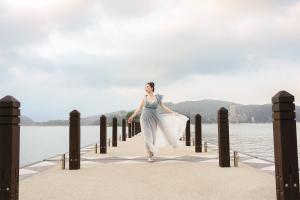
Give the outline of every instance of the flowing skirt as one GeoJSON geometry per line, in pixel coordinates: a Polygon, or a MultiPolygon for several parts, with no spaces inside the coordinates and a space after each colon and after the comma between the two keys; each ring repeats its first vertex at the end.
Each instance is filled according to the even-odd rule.
{"type": "Polygon", "coordinates": [[[159,148],[168,145],[172,146],[174,148],[181,146],[180,138],[182,137],[185,132],[186,126],[188,119],[185,115],[179,114],[177,115],[173,113],[159,113],[154,109],[145,109],[142,113],[140,119],[142,136],[143,134],[145,141],[145,147],[149,150],[153,152],[157,152],[159,148]]]}

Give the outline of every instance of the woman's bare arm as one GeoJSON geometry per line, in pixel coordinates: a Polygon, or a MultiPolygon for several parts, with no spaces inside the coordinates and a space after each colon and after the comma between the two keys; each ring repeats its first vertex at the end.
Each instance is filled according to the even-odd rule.
{"type": "Polygon", "coordinates": [[[129,123],[131,123],[134,117],[141,111],[143,106],[144,106],[144,99],[142,99],[139,104],[139,105],[135,111],[128,120],[129,123]]]}

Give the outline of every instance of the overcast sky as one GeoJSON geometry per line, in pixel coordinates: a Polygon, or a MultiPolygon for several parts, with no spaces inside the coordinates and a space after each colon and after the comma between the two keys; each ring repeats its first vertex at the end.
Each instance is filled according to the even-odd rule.
{"type": "Polygon", "coordinates": [[[66,119],[70,110],[77,109],[85,116],[95,115],[122,109],[128,110],[136,108],[145,93],[143,84],[153,80],[157,85],[155,93],[164,94],[164,100],[174,102],[207,99],[225,100],[245,104],[261,104],[270,103],[271,97],[281,90],[286,90],[296,96],[296,104],[300,105],[300,1],[292,0],[252,0],[246,1],[232,0],[95,0],[0,0],[0,96],[13,95],[22,103],[22,113],[38,121],[53,119],[66,119]]]}

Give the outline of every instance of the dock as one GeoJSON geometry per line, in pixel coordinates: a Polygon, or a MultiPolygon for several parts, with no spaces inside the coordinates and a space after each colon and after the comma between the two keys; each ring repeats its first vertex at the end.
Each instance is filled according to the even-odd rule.
{"type": "Polygon", "coordinates": [[[118,141],[118,147],[108,147],[107,154],[95,154],[94,145],[81,149],[81,169],[77,170],[68,170],[68,164],[65,170],[61,169],[60,161],[60,156],[20,169],[20,188],[19,195],[21,200],[97,200],[101,199],[110,200],[143,200],[180,199],[197,200],[201,199],[205,200],[214,199],[230,200],[251,199],[270,200],[276,199],[276,190],[274,172],[272,169],[274,164],[255,158],[240,154],[240,161],[238,167],[233,166],[233,156],[231,153],[231,166],[224,168],[219,167],[218,154],[217,146],[209,144],[207,152],[195,153],[195,147],[182,145],[181,147],[175,149],[169,146],[163,147],[159,151],[154,157],[154,162],[148,163],[144,146],[144,139],[142,134],[137,134],[135,137],[126,139],[128,141],[118,141]]]}

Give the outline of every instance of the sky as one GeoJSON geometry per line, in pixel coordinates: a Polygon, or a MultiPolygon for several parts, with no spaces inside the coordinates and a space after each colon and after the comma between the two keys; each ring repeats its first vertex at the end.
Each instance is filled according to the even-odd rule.
{"type": "Polygon", "coordinates": [[[21,113],[30,117],[36,121],[42,121],[54,119],[67,119],[70,111],[77,109],[83,117],[121,110],[131,110],[136,108],[145,94],[144,87],[147,82],[152,81],[156,84],[155,93],[164,95],[163,101],[171,101],[175,103],[182,101],[195,101],[205,99],[213,99],[229,101],[244,104],[262,104],[271,103],[271,99],[278,91],[286,90],[295,96],[296,104],[300,106],[300,0],[253,0],[249,1],[229,0],[56,0],[0,0],[0,98],[10,94],[21,102],[21,113]]]}

